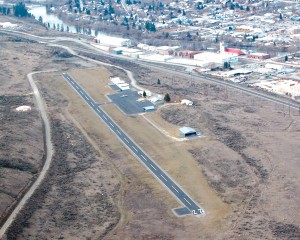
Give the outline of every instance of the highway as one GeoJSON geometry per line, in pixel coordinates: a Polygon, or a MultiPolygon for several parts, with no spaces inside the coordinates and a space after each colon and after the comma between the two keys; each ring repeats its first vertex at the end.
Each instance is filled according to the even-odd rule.
{"type": "Polygon", "coordinates": [[[63,73],[63,76],[73,88],[81,97],[94,111],[96,113],[118,138],[133,154],[158,180],[175,196],[177,200],[181,203],[189,210],[191,214],[198,215],[204,215],[205,213],[203,209],[187,195],[184,191],[169,175],[163,170],[132,140],[109,116],[103,109],[99,106],[71,76],[66,73],[63,73]]]}

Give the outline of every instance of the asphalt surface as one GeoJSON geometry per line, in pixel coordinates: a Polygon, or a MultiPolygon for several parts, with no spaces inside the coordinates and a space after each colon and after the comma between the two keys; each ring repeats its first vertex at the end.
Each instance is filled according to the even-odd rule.
{"type": "Polygon", "coordinates": [[[175,196],[177,200],[181,203],[189,210],[188,212],[195,215],[204,215],[205,213],[203,209],[187,195],[181,187],[173,180],[149,157],[147,155],[123,130],[112,120],[106,112],[101,109],[101,105],[100,107],[71,76],[64,72],[63,76],[69,83],[73,88],[82,98],[106,124],[116,135],[119,139],[136,157],[166,188],[175,196]]]}
{"type": "Polygon", "coordinates": [[[142,101],[136,101],[142,97],[137,93],[139,92],[132,90],[126,90],[114,94],[108,95],[112,102],[116,104],[124,113],[129,114],[136,114],[144,112],[144,107],[149,106],[154,106],[151,102],[146,99],[142,101]]]}

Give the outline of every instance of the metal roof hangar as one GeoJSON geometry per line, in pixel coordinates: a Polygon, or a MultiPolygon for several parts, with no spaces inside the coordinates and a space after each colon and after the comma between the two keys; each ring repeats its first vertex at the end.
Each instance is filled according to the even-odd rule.
{"type": "Polygon", "coordinates": [[[183,127],[179,129],[180,135],[180,137],[184,137],[195,136],[199,135],[196,130],[190,127],[183,127]]]}

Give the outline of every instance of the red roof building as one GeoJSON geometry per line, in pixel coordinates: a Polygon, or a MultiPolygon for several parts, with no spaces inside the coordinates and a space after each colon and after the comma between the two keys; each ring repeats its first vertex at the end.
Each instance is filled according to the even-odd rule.
{"type": "Polygon", "coordinates": [[[242,50],[233,48],[226,48],[225,51],[225,53],[233,55],[238,55],[238,56],[242,55],[246,55],[245,54],[242,50]]]}

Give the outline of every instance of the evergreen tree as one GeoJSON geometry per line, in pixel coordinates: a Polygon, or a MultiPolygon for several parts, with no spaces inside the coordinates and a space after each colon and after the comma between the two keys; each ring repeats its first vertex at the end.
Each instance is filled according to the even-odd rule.
{"type": "Polygon", "coordinates": [[[143,93],[143,97],[147,97],[146,91],[144,89],[143,93]]]}
{"type": "Polygon", "coordinates": [[[40,15],[38,20],[41,25],[43,23],[43,19],[40,15]]]}
{"type": "Polygon", "coordinates": [[[164,99],[166,102],[170,102],[171,100],[171,99],[168,93],[167,93],[164,98],[164,99]]]}
{"type": "Polygon", "coordinates": [[[160,79],[158,79],[157,82],[158,85],[162,84],[161,83],[160,79]]]}
{"type": "Polygon", "coordinates": [[[27,10],[24,3],[20,2],[18,4],[13,6],[14,14],[14,16],[19,17],[30,17],[31,15],[27,10]]]}
{"type": "Polygon", "coordinates": [[[279,19],[282,20],[283,20],[282,12],[281,14],[280,12],[279,19]]]}
{"type": "Polygon", "coordinates": [[[285,61],[288,61],[288,56],[285,56],[285,61]]]}

